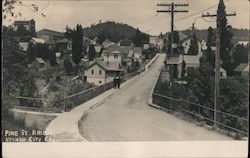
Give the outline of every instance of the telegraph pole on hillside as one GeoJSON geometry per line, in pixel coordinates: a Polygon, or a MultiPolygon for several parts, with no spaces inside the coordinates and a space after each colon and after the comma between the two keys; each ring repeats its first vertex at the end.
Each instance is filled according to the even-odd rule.
{"type": "MultiPolygon", "coordinates": [[[[157,10],[157,12],[162,13],[169,13],[171,16],[171,56],[173,56],[174,52],[174,47],[176,47],[176,44],[174,42],[174,15],[177,13],[185,13],[189,11],[187,10],[176,10],[177,7],[181,7],[181,6],[185,7],[189,6],[189,4],[185,4],[173,3],[159,3],[161,4],[157,4],[157,6],[162,6],[160,7],[164,6],[168,7],[168,10],[157,10]]],[[[170,72],[171,70],[170,74],[171,74],[170,78],[173,78],[173,68],[171,64],[170,72]]]]}
{"type": "Polygon", "coordinates": [[[214,101],[214,127],[216,127],[217,116],[216,112],[219,105],[219,90],[220,72],[220,60],[221,42],[221,21],[228,16],[236,16],[236,14],[226,14],[225,7],[223,0],[220,0],[218,7],[217,14],[209,15],[211,14],[203,15],[201,16],[204,17],[217,17],[216,24],[217,22],[216,35],[216,46],[215,63],[215,84],[214,101]]]}

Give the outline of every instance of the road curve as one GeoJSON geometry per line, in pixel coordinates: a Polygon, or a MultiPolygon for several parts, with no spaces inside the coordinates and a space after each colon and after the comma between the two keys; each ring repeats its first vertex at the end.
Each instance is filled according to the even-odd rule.
{"type": "Polygon", "coordinates": [[[119,91],[111,98],[96,108],[88,110],[88,114],[86,118],[79,122],[79,130],[81,135],[89,141],[168,141],[179,140],[183,141],[192,140],[231,140],[231,138],[195,125],[189,122],[177,118],[165,112],[159,110],[152,107],[148,106],[147,102],[149,99],[153,88],[157,80],[160,69],[163,66],[164,56],[162,53],[156,61],[145,74],[138,77],[130,84],[119,91]]]}

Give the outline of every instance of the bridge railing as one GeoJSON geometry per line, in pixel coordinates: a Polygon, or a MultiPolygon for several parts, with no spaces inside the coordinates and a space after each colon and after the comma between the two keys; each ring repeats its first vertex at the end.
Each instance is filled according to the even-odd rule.
{"type": "Polygon", "coordinates": [[[154,92],[153,91],[152,97],[152,101],[153,103],[158,105],[162,108],[172,113],[175,112],[180,112],[186,116],[195,120],[198,122],[200,122],[204,123],[208,125],[212,125],[216,124],[216,128],[230,132],[235,132],[243,136],[248,136],[248,122],[249,122],[248,118],[238,116],[234,114],[229,113],[218,110],[215,110],[212,108],[195,103],[192,102],[187,100],[182,99],[178,99],[171,97],[162,95],[158,93],[154,92]],[[217,115],[218,120],[214,120],[214,116],[215,112],[217,115]]]}

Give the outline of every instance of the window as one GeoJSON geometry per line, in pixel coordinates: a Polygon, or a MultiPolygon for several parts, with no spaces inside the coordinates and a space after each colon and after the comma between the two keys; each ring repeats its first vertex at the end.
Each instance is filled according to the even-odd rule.
{"type": "Polygon", "coordinates": [[[102,73],[102,70],[99,70],[99,75],[103,74],[102,73]]]}
{"type": "Polygon", "coordinates": [[[109,58],[109,54],[107,54],[107,58],[109,58]]]}
{"type": "Polygon", "coordinates": [[[103,83],[101,82],[103,81],[99,81],[99,84],[103,83]]]}
{"type": "Polygon", "coordinates": [[[92,70],[91,73],[94,74],[94,70],[92,70]]]}
{"type": "Polygon", "coordinates": [[[118,54],[114,54],[114,57],[115,59],[118,58],[118,54]]]}

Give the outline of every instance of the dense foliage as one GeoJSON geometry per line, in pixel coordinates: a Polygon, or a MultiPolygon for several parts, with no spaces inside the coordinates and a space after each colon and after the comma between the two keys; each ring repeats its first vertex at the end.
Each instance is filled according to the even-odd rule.
{"type": "MultiPolygon", "coordinates": [[[[97,36],[100,41],[101,44],[105,39],[109,39],[109,40],[114,42],[118,42],[122,39],[132,39],[136,32],[136,29],[126,24],[111,22],[112,21],[108,21],[108,22],[96,24],[97,25],[93,25],[90,27],[84,28],[83,31],[83,35],[91,39],[95,38],[97,36]]],[[[139,32],[142,34],[144,33],[139,32]]],[[[144,35],[146,35],[145,33],[144,35]]]]}

